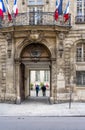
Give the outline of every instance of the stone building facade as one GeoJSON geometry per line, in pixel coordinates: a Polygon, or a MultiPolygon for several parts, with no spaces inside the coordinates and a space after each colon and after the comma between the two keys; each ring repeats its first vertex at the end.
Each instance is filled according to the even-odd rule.
{"type": "MultiPolygon", "coordinates": [[[[84,27],[85,21],[85,4],[84,0],[80,1],[76,0],[70,0],[70,17],[68,21],[64,23],[63,15],[59,16],[59,20],[55,22],[54,18],[55,4],[56,0],[19,0],[18,3],[19,15],[15,18],[10,22],[8,20],[6,15],[3,21],[1,21],[0,28],[0,101],[3,102],[11,101],[9,102],[19,103],[27,97],[29,97],[29,91],[30,75],[29,71],[35,69],[45,69],[50,71],[50,94],[49,98],[51,102],[55,103],[59,101],[68,101],[70,93],[73,101],[85,101],[85,25],[84,27]]],[[[65,10],[68,0],[63,0],[63,10],[65,10]]],[[[10,7],[12,12],[13,1],[14,0],[10,0],[10,7]]]]}

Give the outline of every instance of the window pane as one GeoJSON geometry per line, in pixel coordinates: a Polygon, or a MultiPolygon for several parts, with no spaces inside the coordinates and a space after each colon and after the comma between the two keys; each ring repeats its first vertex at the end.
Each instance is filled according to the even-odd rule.
{"type": "Polygon", "coordinates": [[[43,4],[43,0],[37,0],[37,4],[40,5],[41,4],[42,5],[43,4]]]}
{"type": "Polygon", "coordinates": [[[40,6],[36,7],[29,7],[29,24],[31,25],[35,25],[43,23],[42,22],[42,7],[40,6]]]}
{"type": "Polygon", "coordinates": [[[77,0],[77,14],[78,16],[82,15],[83,10],[82,6],[82,2],[84,1],[81,0],[77,0]]]}
{"type": "Polygon", "coordinates": [[[36,81],[40,81],[40,71],[36,71],[35,73],[35,77],[36,81]]]}
{"type": "Polygon", "coordinates": [[[83,85],[85,85],[85,71],[83,74],[83,85]]]}
{"type": "Polygon", "coordinates": [[[77,46],[76,56],[76,60],[80,62],[82,61],[82,46],[77,46]]]}
{"type": "Polygon", "coordinates": [[[85,44],[83,44],[83,61],[85,61],[85,44]]]}
{"type": "Polygon", "coordinates": [[[77,71],[76,74],[76,84],[79,85],[83,85],[81,86],[85,85],[85,71],[77,71]]]}
{"type": "Polygon", "coordinates": [[[49,81],[49,71],[44,71],[44,81],[49,81]]]}
{"type": "Polygon", "coordinates": [[[28,5],[34,5],[35,4],[35,0],[29,0],[28,5]]]}
{"type": "Polygon", "coordinates": [[[43,0],[29,0],[28,3],[28,5],[43,5],[44,4],[43,0]]]}

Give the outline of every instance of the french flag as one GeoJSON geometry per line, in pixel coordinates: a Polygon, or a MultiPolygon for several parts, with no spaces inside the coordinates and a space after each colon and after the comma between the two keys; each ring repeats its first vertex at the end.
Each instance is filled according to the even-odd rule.
{"type": "Polygon", "coordinates": [[[68,1],[65,12],[64,13],[64,19],[65,23],[70,17],[69,12],[69,1],[68,1]]]}
{"type": "Polygon", "coordinates": [[[58,8],[58,14],[61,15],[63,14],[62,8],[63,0],[60,0],[58,8]]]}
{"type": "Polygon", "coordinates": [[[58,15],[58,10],[59,4],[58,0],[56,0],[56,9],[54,14],[54,18],[57,22],[58,18],[59,14],[58,15]]]}
{"type": "Polygon", "coordinates": [[[62,14],[62,6],[63,0],[56,0],[56,9],[54,15],[55,20],[57,21],[60,14],[61,16],[62,14]]]}
{"type": "Polygon", "coordinates": [[[8,0],[6,0],[7,6],[7,8],[8,18],[10,22],[12,19],[11,12],[9,7],[8,0]]]}
{"type": "Polygon", "coordinates": [[[4,12],[6,12],[6,11],[3,0],[0,0],[0,16],[3,20],[4,16],[4,12]]]}
{"type": "Polygon", "coordinates": [[[18,9],[17,4],[17,0],[14,0],[14,4],[13,9],[15,17],[18,15],[18,9]]]}

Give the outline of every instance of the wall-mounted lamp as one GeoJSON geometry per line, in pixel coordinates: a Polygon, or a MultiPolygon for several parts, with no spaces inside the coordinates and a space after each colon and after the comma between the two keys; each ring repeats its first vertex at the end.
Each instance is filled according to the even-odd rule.
{"type": "Polygon", "coordinates": [[[64,51],[63,46],[61,43],[59,46],[58,52],[59,51],[60,58],[62,58],[63,52],[64,51]]]}
{"type": "Polygon", "coordinates": [[[46,0],[46,4],[49,4],[49,0],[46,0]]]}
{"type": "Polygon", "coordinates": [[[22,0],[22,5],[26,4],[25,3],[25,0],[22,0]]]}

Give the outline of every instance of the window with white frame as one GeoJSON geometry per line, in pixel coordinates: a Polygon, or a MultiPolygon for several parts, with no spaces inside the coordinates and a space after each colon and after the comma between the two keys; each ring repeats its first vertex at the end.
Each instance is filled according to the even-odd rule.
{"type": "Polygon", "coordinates": [[[77,15],[79,16],[83,15],[83,7],[82,9],[83,5],[83,0],[77,0],[77,15]]]}
{"type": "Polygon", "coordinates": [[[85,20],[85,0],[77,0],[77,21],[80,22],[84,22],[85,20]]]}
{"type": "Polygon", "coordinates": [[[76,83],[77,85],[81,85],[81,86],[85,85],[85,71],[77,71],[76,74],[76,83]]]}
{"type": "Polygon", "coordinates": [[[79,62],[85,62],[85,44],[81,43],[79,44],[77,44],[76,53],[76,61],[79,62]]]}
{"type": "Polygon", "coordinates": [[[35,79],[36,81],[40,81],[40,71],[35,71],[35,79]]]}
{"type": "Polygon", "coordinates": [[[42,18],[43,6],[43,2],[44,4],[43,0],[28,0],[29,16],[29,24],[34,25],[41,24],[42,22],[42,18]]]}
{"type": "Polygon", "coordinates": [[[42,22],[42,13],[43,7],[41,6],[30,6],[29,9],[29,24],[34,25],[41,24],[42,22]]]}
{"type": "Polygon", "coordinates": [[[44,72],[44,81],[49,81],[49,71],[47,70],[45,71],[44,72]]]}
{"type": "Polygon", "coordinates": [[[28,0],[28,5],[43,5],[44,4],[44,0],[28,0]]]}

